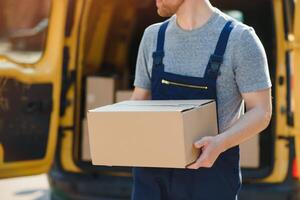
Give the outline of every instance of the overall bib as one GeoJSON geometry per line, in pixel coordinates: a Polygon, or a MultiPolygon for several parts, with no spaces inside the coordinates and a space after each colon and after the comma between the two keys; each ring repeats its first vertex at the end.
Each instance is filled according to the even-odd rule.
{"type": "MultiPolygon", "coordinates": [[[[187,169],[165,168],[133,167],[132,171],[134,180],[132,194],[132,200],[235,200],[241,185],[240,179],[239,156],[239,147],[237,146],[222,153],[211,168],[187,169]]],[[[165,72],[163,63],[165,34],[169,21],[165,21],[161,26],[158,33],[157,46],[156,50],[153,54],[153,63],[151,83],[152,100],[169,100],[198,99],[213,99],[217,102],[216,89],[216,81],[226,48],[229,36],[233,28],[233,23],[228,20],[221,33],[215,51],[210,57],[205,73],[204,77],[200,78],[165,72]]]]}

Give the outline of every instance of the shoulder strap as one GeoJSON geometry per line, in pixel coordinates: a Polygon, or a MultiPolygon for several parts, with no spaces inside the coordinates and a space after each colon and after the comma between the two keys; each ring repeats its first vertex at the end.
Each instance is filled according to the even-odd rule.
{"type": "Polygon", "coordinates": [[[156,51],[152,53],[153,60],[153,64],[156,65],[162,65],[163,63],[164,52],[165,34],[167,28],[169,23],[169,20],[167,20],[160,26],[157,38],[157,42],[156,51]]]}
{"type": "Polygon", "coordinates": [[[225,25],[221,33],[219,38],[214,52],[210,57],[206,70],[205,75],[205,77],[217,78],[217,77],[219,73],[219,69],[223,61],[224,56],[228,42],[230,34],[232,31],[234,27],[233,23],[232,21],[228,21],[225,25]]]}

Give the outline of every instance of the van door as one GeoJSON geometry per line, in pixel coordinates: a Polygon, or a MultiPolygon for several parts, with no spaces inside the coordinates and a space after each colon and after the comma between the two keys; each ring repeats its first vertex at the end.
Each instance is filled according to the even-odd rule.
{"type": "Polygon", "coordinates": [[[7,30],[5,33],[1,32],[0,37],[0,178],[37,174],[49,171],[55,152],[59,121],[62,74],[62,68],[65,21],[67,10],[67,6],[68,0],[31,0],[29,5],[27,1],[24,5],[19,0],[5,0],[1,2],[0,9],[6,9],[1,14],[0,30],[7,30]]]}
{"type": "Polygon", "coordinates": [[[300,162],[300,3],[299,1],[295,1],[294,22],[294,40],[292,45],[293,53],[294,74],[293,81],[295,104],[295,110],[294,123],[295,121],[294,128],[294,132],[296,140],[296,153],[298,168],[299,170],[300,162]]]}

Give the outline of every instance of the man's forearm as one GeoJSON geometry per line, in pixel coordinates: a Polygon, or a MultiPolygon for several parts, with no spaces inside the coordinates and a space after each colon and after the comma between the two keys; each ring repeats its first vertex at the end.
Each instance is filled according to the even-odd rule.
{"type": "Polygon", "coordinates": [[[225,151],[230,148],[240,144],[244,142],[255,135],[259,133],[267,127],[270,121],[271,117],[272,109],[271,107],[267,109],[265,107],[264,109],[260,107],[255,107],[250,110],[246,112],[243,116],[240,117],[234,125],[222,133],[217,136],[220,142],[222,150],[225,151]]]}
{"type": "Polygon", "coordinates": [[[147,100],[151,99],[151,94],[150,90],[145,89],[137,87],[136,86],[130,99],[131,100],[147,100]]]}

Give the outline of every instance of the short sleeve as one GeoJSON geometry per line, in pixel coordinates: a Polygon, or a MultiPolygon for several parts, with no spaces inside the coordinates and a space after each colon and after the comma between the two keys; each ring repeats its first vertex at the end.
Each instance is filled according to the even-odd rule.
{"type": "Polygon", "coordinates": [[[150,37],[149,39],[147,32],[147,28],[144,32],[142,39],[140,43],[137,57],[135,73],[134,86],[150,90],[151,88],[151,83],[150,74],[148,70],[150,68],[146,65],[148,65],[149,57],[149,43],[148,45],[150,37]]]}
{"type": "Polygon", "coordinates": [[[255,92],[256,91],[269,88],[272,86],[269,73],[267,58],[264,48],[261,42],[255,32],[253,28],[249,27],[249,28],[243,30],[237,43],[235,44],[233,52],[234,52],[233,57],[233,65],[235,77],[236,82],[241,93],[255,92]]]}

